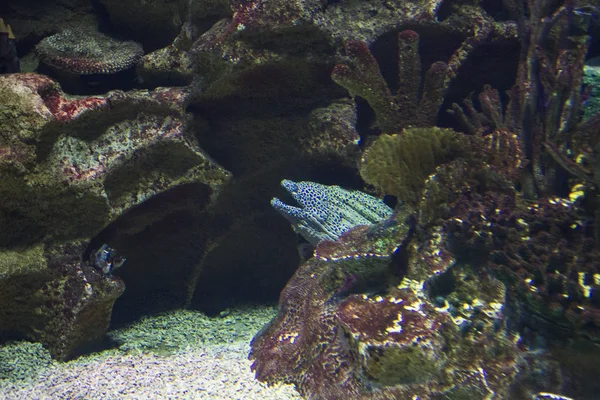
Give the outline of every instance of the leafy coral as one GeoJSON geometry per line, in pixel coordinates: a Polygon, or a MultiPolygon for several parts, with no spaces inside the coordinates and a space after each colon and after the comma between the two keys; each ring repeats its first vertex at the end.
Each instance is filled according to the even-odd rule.
{"type": "Polygon", "coordinates": [[[417,201],[425,180],[434,170],[436,166],[449,160],[460,154],[462,148],[467,144],[467,140],[452,130],[434,127],[435,128],[413,128],[405,129],[402,133],[393,135],[383,134],[364,152],[360,168],[360,174],[364,180],[386,194],[393,195],[402,200],[412,202],[417,201]]]}

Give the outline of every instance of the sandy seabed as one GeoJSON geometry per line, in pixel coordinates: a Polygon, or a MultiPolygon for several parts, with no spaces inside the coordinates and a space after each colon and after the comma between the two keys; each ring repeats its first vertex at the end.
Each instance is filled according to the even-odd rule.
{"type": "Polygon", "coordinates": [[[19,384],[0,386],[0,398],[9,400],[36,399],[264,399],[301,399],[299,395],[291,385],[268,386],[255,380],[247,357],[249,348],[246,343],[210,347],[202,351],[198,350],[167,356],[160,356],[150,353],[142,354],[110,355],[101,359],[95,359],[89,362],[81,361],[53,365],[33,380],[19,384]]]}
{"type": "Polygon", "coordinates": [[[107,336],[117,343],[117,347],[85,355],[68,362],[52,361],[47,350],[39,343],[17,342],[0,345],[0,389],[0,400],[113,399],[236,399],[285,400],[302,398],[292,385],[279,385],[269,386],[256,380],[250,368],[251,362],[248,358],[251,339],[262,326],[273,318],[277,312],[275,307],[251,307],[232,310],[222,317],[208,317],[198,312],[187,310],[177,310],[143,318],[127,326],[108,332],[107,336]]]}

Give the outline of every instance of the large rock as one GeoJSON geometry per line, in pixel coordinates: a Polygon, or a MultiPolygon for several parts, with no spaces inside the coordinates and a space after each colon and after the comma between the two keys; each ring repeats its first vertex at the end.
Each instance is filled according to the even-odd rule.
{"type": "Polygon", "coordinates": [[[62,360],[75,356],[87,345],[100,341],[109,326],[114,302],[123,292],[125,287],[121,279],[108,277],[82,260],[81,256],[87,244],[79,241],[73,241],[67,244],[58,244],[52,245],[40,243],[24,247],[0,250],[0,324],[3,334],[18,334],[30,340],[43,343],[48,349],[53,357],[62,360]]]}
{"type": "MultiPolygon", "coordinates": [[[[34,74],[14,74],[0,78],[0,122],[4,129],[0,138],[0,254],[0,286],[8,297],[0,305],[0,326],[3,332],[15,332],[47,345],[54,356],[63,359],[72,356],[87,342],[100,338],[108,327],[113,303],[123,291],[123,282],[118,278],[106,277],[86,260],[109,238],[116,227],[127,236],[144,231],[147,227],[180,210],[203,210],[228,179],[230,174],[206,156],[187,127],[189,118],[185,111],[189,90],[161,88],[152,91],[114,92],[94,97],[71,97],[64,94],[56,83],[45,76],[34,74]]],[[[184,280],[198,274],[189,269],[182,275],[184,280]]]]}

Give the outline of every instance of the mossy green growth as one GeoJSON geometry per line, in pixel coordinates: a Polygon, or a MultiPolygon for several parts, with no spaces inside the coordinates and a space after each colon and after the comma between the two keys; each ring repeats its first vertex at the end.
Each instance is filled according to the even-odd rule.
{"type": "Polygon", "coordinates": [[[8,228],[0,230],[0,246],[26,245],[37,242],[44,237],[50,237],[54,239],[75,238],[93,235],[107,223],[109,219],[108,205],[105,196],[90,183],[77,186],[66,187],[47,173],[42,171],[35,173],[30,173],[23,177],[6,174],[0,182],[0,226],[8,228]]]}
{"type": "Polygon", "coordinates": [[[48,123],[49,118],[49,114],[44,114],[43,107],[36,102],[36,97],[33,92],[26,89],[24,87],[16,86],[12,80],[0,77],[0,127],[0,144],[7,144],[9,145],[20,144],[25,141],[32,141],[37,139],[41,128],[48,123]]]}
{"type": "Polygon", "coordinates": [[[379,384],[383,386],[398,384],[413,384],[427,381],[433,376],[438,373],[445,362],[445,357],[441,354],[437,356],[429,354],[420,347],[415,346],[406,348],[399,349],[387,348],[386,351],[376,354],[369,354],[366,370],[371,377],[379,384]]]}
{"type": "Polygon", "coordinates": [[[189,310],[176,310],[142,318],[141,320],[131,325],[108,332],[108,337],[119,344],[118,350],[125,352],[148,352],[163,355],[175,354],[191,348],[202,348],[215,345],[224,345],[239,342],[249,343],[256,332],[277,315],[276,309],[269,307],[254,307],[252,308],[242,308],[224,312],[220,316],[209,317],[197,311],[189,310]]]}
{"type": "Polygon", "coordinates": [[[365,181],[384,193],[395,196],[399,199],[414,204],[419,200],[424,183],[428,176],[433,173],[437,166],[453,159],[461,154],[466,145],[466,138],[450,129],[434,128],[409,128],[396,135],[382,134],[365,151],[361,161],[360,172],[361,176],[365,181]]]}
{"type": "Polygon", "coordinates": [[[49,366],[52,360],[49,352],[39,343],[34,343],[23,341],[13,341],[0,346],[0,380],[6,380],[9,382],[21,381],[35,378],[45,369],[49,366]]]}
{"type": "Polygon", "coordinates": [[[0,250],[0,277],[5,279],[15,275],[27,275],[37,273],[46,268],[46,260],[44,256],[44,248],[43,244],[37,244],[30,247],[26,247],[21,249],[0,250]]]}

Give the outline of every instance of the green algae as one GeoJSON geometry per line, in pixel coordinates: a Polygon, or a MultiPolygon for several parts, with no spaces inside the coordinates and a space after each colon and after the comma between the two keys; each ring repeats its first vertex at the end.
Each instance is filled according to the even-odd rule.
{"type": "Polygon", "coordinates": [[[209,317],[197,311],[189,310],[175,310],[151,316],[147,316],[132,324],[122,328],[108,332],[108,337],[118,344],[117,351],[126,352],[148,352],[160,355],[167,355],[179,353],[191,348],[201,348],[212,345],[220,345],[238,342],[250,342],[256,331],[276,316],[276,310],[270,307],[255,307],[235,309],[215,317],[209,317]]]}

